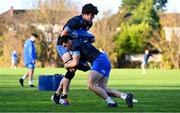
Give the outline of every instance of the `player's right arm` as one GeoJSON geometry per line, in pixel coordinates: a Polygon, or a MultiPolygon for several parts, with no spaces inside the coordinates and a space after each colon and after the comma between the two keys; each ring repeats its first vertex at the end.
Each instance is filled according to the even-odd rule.
{"type": "Polygon", "coordinates": [[[69,30],[65,29],[62,30],[64,31],[62,31],[60,36],[70,35],[69,34],[69,30]]]}
{"type": "Polygon", "coordinates": [[[64,66],[66,69],[71,68],[72,68],[76,67],[79,63],[80,56],[80,52],[78,51],[75,52],[74,51],[72,57],[73,59],[66,63],[64,66]]]}
{"type": "Polygon", "coordinates": [[[72,33],[73,30],[78,29],[80,25],[80,21],[78,17],[74,17],[72,18],[67,22],[62,31],[60,36],[69,35],[71,33],[72,33]]]}

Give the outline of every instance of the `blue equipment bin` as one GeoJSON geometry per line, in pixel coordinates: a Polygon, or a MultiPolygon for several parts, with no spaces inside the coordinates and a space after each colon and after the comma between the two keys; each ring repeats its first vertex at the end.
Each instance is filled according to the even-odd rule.
{"type": "Polygon", "coordinates": [[[62,81],[63,75],[59,74],[54,74],[56,75],[40,75],[39,78],[39,91],[55,91],[58,89],[61,79],[62,81]]]}

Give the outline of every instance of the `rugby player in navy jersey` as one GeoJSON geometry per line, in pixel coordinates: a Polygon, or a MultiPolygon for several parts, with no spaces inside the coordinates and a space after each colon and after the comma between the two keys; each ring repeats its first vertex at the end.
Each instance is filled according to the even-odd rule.
{"type": "MultiPolygon", "coordinates": [[[[92,27],[93,23],[92,21],[94,17],[94,16],[98,14],[98,10],[97,7],[91,4],[85,4],[82,8],[82,14],[71,18],[71,19],[68,20],[58,38],[57,44],[56,48],[64,63],[65,64],[67,64],[71,62],[73,58],[72,57],[69,50],[68,50],[59,44],[59,40],[61,39],[61,36],[66,36],[66,35],[70,36],[74,39],[80,39],[88,41],[91,43],[92,43],[95,41],[95,37],[90,33],[87,31],[92,27]]],[[[86,71],[90,69],[86,62],[81,61],[78,66],[72,68],[68,68],[64,78],[62,79],[60,84],[59,87],[55,93],[51,98],[51,100],[57,104],[59,104],[59,102],[64,105],[69,105],[67,92],[68,94],[68,88],[70,84],[71,79],[74,77],[76,69],[86,71]]]]}
{"type": "Polygon", "coordinates": [[[58,43],[72,52],[73,59],[72,60],[70,63],[65,64],[65,68],[73,68],[77,66],[78,66],[80,59],[87,61],[90,63],[91,63],[91,68],[88,77],[88,88],[97,95],[106,101],[108,107],[117,107],[117,103],[116,102],[112,100],[111,96],[113,96],[121,98],[125,100],[128,107],[132,108],[133,106],[133,94],[131,93],[125,94],[127,93],[120,92],[116,90],[108,88],[107,85],[110,72],[111,68],[111,64],[107,56],[108,55],[106,55],[102,53],[97,49],[88,41],[81,39],[72,39],[72,37],[68,36],[62,36],[58,42],[58,43]]]}

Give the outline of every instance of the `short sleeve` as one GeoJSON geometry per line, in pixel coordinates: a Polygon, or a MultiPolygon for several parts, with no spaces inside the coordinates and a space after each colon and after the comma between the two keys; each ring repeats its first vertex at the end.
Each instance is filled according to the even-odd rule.
{"type": "Polygon", "coordinates": [[[80,51],[71,51],[71,55],[80,55],[80,51]]]}

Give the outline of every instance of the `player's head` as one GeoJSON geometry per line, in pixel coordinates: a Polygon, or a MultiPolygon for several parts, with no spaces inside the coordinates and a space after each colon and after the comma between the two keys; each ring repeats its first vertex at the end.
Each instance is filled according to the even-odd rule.
{"type": "Polygon", "coordinates": [[[149,50],[147,49],[145,49],[145,54],[149,54],[149,50]]]}
{"type": "Polygon", "coordinates": [[[15,51],[14,49],[13,54],[16,54],[16,50],[15,51]]]}
{"type": "Polygon", "coordinates": [[[38,34],[33,32],[32,34],[31,32],[31,37],[29,38],[33,41],[34,41],[38,38],[38,34]]]}
{"type": "Polygon", "coordinates": [[[82,8],[82,11],[81,12],[83,16],[84,19],[88,21],[92,21],[92,20],[94,17],[94,15],[97,15],[99,11],[98,11],[97,7],[90,3],[87,3],[89,4],[85,4],[82,8]]]}
{"type": "Polygon", "coordinates": [[[71,37],[67,35],[63,35],[65,36],[60,36],[62,37],[58,38],[58,44],[63,45],[61,46],[67,49],[70,50],[72,45],[72,37],[71,37]]]}

